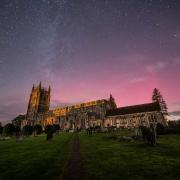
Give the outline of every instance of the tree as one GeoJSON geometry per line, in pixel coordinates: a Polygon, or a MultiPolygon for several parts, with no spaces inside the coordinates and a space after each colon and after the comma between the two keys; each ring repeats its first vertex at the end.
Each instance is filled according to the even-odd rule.
{"type": "Polygon", "coordinates": [[[60,128],[59,124],[53,124],[53,127],[55,132],[60,130],[60,128]]]}
{"type": "Polygon", "coordinates": [[[21,129],[20,130],[20,126],[15,126],[15,133],[20,133],[21,129]]]}
{"type": "Polygon", "coordinates": [[[0,134],[1,136],[3,132],[3,128],[0,124],[0,134]]]}
{"type": "Polygon", "coordinates": [[[110,96],[109,101],[112,109],[116,109],[117,107],[117,105],[116,105],[114,97],[110,94],[110,96]]]}
{"type": "Polygon", "coordinates": [[[12,120],[12,124],[14,124],[16,126],[21,126],[22,121],[25,120],[25,115],[19,114],[21,115],[19,115],[12,120]]]}
{"type": "Polygon", "coordinates": [[[53,137],[53,133],[55,132],[55,128],[51,125],[47,125],[45,128],[45,132],[47,135],[47,139],[45,140],[51,140],[53,137]]]}
{"type": "Polygon", "coordinates": [[[5,125],[3,129],[4,134],[7,136],[12,136],[15,132],[15,126],[13,124],[9,123],[5,125]]]}
{"type": "Polygon", "coordinates": [[[47,125],[45,128],[45,132],[47,135],[48,132],[53,130],[53,126],[51,125],[47,125]]]}
{"type": "Polygon", "coordinates": [[[180,128],[180,120],[177,120],[176,123],[177,127],[180,128]]]}
{"type": "Polygon", "coordinates": [[[164,99],[163,98],[163,97],[160,92],[156,87],[153,91],[152,100],[154,102],[158,102],[160,106],[161,110],[163,114],[168,114],[167,111],[168,110],[167,105],[164,99]]]}
{"type": "Polygon", "coordinates": [[[33,131],[38,135],[42,133],[42,126],[38,124],[33,127],[33,131]]]}
{"type": "Polygon", "coordinates": [[[34,128],[30,125],[25,125],[23,128],[23,133],[28,136],[28,135],[32,135],[33,129],[34,128]]]}
{"type": "Polygon", "coordinates": [[[157,123],[156,130],[157,131],[157,135],[159,135],[164,134],[165,128],[163,124],[159,123],[157,123]]]}

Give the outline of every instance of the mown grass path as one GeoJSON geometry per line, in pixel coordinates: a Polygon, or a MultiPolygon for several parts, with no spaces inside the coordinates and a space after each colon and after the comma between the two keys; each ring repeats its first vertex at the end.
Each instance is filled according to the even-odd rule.
{"type": "Polygon", "coordinates": [[[85,178],[85,172],[83,160],[82,161],[80,150],[80,144],[79,137],[78,133],[76,133],[73,140],[70,152],[70,156],[66,166],[65,169],[64,174],[59,178],[62,180],[84,180],[85,178]]]}

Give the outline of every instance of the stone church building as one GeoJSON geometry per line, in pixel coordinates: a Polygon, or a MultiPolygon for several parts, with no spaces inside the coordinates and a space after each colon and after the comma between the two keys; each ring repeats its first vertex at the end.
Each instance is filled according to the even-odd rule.
{"type": "Polygon", "coordinates": [[[51,88],[45,89],[39,82],[39,85],[35,87],[34,84],[30,96],[27,112],[24,120],[21,121],[21,127],[28,125],[33,125],[40,124],[44,127],[49,124],[59,124],[62,130],[85,129],[90,127],[94,127],[99,126],[103,128],[107,127],[112,126],[119,128],[126,128],[137,127],[141,125],[149,126],[150,123],[165,123],[165,118],[161,111],[160,107],[158,103],[153,103],[124,107],[117,108],[115,101],[112,95],[108,98],[84,103],[76,104],[71,106],[63,107],[57,107],[53,109],[49,109],[50,107],[50,98],[51,88]]]}
{"type": "Polygon", "coordinates": [[[159,103],[154,102],[152,103],[142,104],[138,105],[123,107],[118,108],[113,110],[108,110],[106,114],[107,117],[105,122],[105,126],[113,126],[119,128],[129,128],[138,127],[142,125],[147,126],[149,127],[151,123],[155,124],[159,123],[166,124],[165,115],[162,114],[161,109],[159,103]]]}

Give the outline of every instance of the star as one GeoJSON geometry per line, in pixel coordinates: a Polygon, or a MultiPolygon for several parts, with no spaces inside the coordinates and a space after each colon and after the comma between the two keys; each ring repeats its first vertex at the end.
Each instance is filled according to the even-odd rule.
{"type": "Polygon", "coordinates": [[[177,36],[177,34],[173,34],[173,37],[176,38],[177,36]]]}

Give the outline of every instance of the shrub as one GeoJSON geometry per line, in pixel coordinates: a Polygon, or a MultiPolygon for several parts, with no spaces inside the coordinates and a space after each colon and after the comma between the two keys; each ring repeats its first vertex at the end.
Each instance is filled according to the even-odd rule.
{"type": "Polygon", "coordinates": [[[7,136],[12,136],[15,132],[15,126],[13,124],[9,123],[5,125],[3,129],[3,131],[6,137],[7,136]]]}
{"type": "Polygon", "coordinates": [[[165,128],[164,133],[165,134],[180,134],[180,128],[165,128]]]}
{"type": "Polygon", "coordinates": [[[53,138],[53,134],[55,131],[55,130],[54,126],[50,125],[47,125],[45,128],[45,132],[47,135],[47,140],[51,140],[53,138]]]}
{"type": "Polygon", "coordinates": [[[176,123],[178,128],[180,128],[180,120],[178,120],[177,123],[176,123]]]}
{"type": "Polygon", "coordinates": [[[15,133],[18,132],[20,132],[21,131],[20,126],[15,126],[15,133]]]}
{"type": "Polygon", "coordinates": [[[25,125],[23,128],[23,134],[29,136],[27,135],[32,135],[33,129],[34,128],[30,125],[25,125]]]}
{"type": "Polygon", "coordinates": [[[100,133],[102,129],[101,126],[98,125],[94,127],[94,131],[100,133]]]}
{"type": "Polygon", "coordinates": [[[165,133],[164,130],[165,132],[165,128],[163,124],[159,123],[158,122],[156,127],[157,135],[160,135],[165,133]]]}
{"type": "Polygon", "coordinates": [[[54,124],[53,127],[54,131],[59,131],[60,129],[60,128],[59,124],[54,124]]]}
{"type": "Polygon", "coordinates": [[[46,133],[50,132],[54,131],[54,129],[52,125],[47,125],[45,128],[45,133],[48,134],[46,133]]]}
{"type": "Polygon", "coordinates": [[[3,127],[1,125],[0,127],[0,135],[2,135],[3,131],[3,127]]]}
{"type": "Polygon", "coordinates": [[[180,120],[176,121],[168,121],[168,126],[164,128],[164,130],[163,134],[180,134],[180,120]]]}
{"type": "Polygon", "coordinates": [[[171,128],[180,128],[180,120],[176,121],[168,121],[168,127],[171,128]]]}
{"type": "Polygon", "coordinates": [[[42,133],[42,126],[38,124],[33,127],[33,131],[38,135],[42,133]]]}

